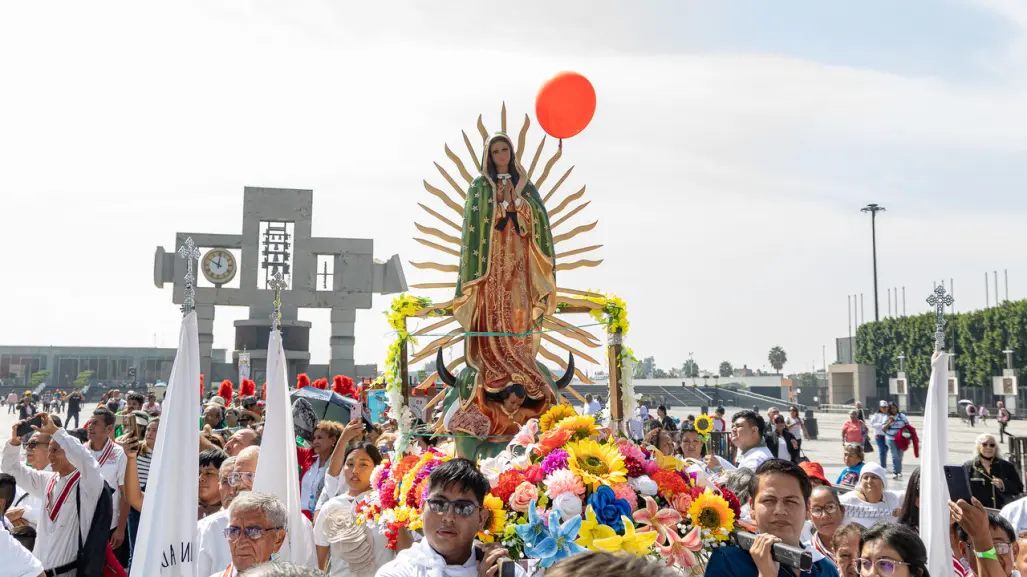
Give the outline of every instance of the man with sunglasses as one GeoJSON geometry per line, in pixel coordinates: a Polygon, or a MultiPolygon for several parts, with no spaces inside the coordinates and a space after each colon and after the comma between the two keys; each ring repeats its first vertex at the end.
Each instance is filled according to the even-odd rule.
{"type": "Polygon", "coordinates": [[[247,492],[236,495],[228,510],[229,522],[223,533],[231,551],[231,561],[225,569],[212,573],[210,577],[236,577],[254,565],[273,560],[286,538],[288,512],[284,504],[274,495],[267,493],[247,492]]]}
{"type": "Polygon", "coordinates": [[[498,560],[509,554],[503,547],[496,547],[485,553],[474,546],[475,535],[488,525],[490,512],[481,505],[490,487],[487,479],[469,460],[457,458],[443,463],[429,474],[428,496],[422,503],[421,512],[423,524],[424,539],[414,544],[378,570],[376,577],[425,577],[423,575],[453,577],[498,577],[498,560]]]}
{"type": "MultiPolygon", "coordinates": [[[[773,544],[779,543],[803,549],[800,537],[809,514],[809,504],[812,488],[807,474],[799,467],[789,461],[772,459],[762,463],[756,470],[749,484],[751,517],[758,529],[759,534],[747,552],[731,545],[715,549],[708,563],[705,577],[796,577],[800,573],[773,560],[772,553],[773,544]]],[[[838,572],[834,564],[827,558],[820,558],[813,563],[809,577],[838,577],[838,572]]]]}
{"type": "MultiPolygon", "coordinates": [[[[29,493],[22,487],[18,487],[13,506],[7,510],[6,518],[15,527],[26,525],[36,529],[40,519],[40,512],[43,508],[43,503],[41,499],[29,493]]],[[[38,431],[32,433],[24,443],[25,449],[26,462],[29,467],[37,471],[48,472],[52,471],[48,458],[48,449],[51,439],[50,435],[44,432],[38,431]]],[[[52,416],[55,425],[60,426],[59,417],[52,416]]]]}

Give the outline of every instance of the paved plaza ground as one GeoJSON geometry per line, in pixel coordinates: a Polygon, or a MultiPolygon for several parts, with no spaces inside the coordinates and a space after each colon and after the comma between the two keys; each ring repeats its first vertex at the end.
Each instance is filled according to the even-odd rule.
{"type": "MultiPolygon", "coordinates": [[[[848,417],[842,414],[816,413],[816,417],[819,430],[818,440],[806,441],[802,445],[805,453],[811,460],[822,464],[829,479],[833,481],[844,467],[842,459],[841,425],[848,417]]],[[[949,444],[949,463],[960,464],[973,454],[976,436],[984,432],[998,433],[998,422],[990,418],[986,425],[979,424],[973,429],[956,418],[948,418],[949,444]]],[[[5,443],[9,440],[12,425],[17,421],[17,414],[7,414],[7,406],[0,410],[0,442],[5,443]]],[[[904,455],[903,467],[906,477],[919,462],[910,450],[904,455]]],[[[1018,434],[1027,434],[1027,421],[1012,421],[1008,427],[1009,431],[1018,434]]],[[[678,407],[671,410],[672,415],[683,419],[689,414],[698,414],[698,408],[684,408],[678,407]]],[[[86,415],[90,414],[95,404],[86,404],[83,409],[80,418],[80,424],[84,425],[86,415]]],[[[905,488],[904,481],[900,482],[889,479],[889,489],[901,490],[905,488]]],[[[913,416],[909,419],[919,432],[922,428],[923,417],[913,416]]],[[[738,408],[726,407],[726,415],[728,419],[738,408]]],[[[876,452],[867,457],[879,463],[879,456],[876,452]]]]}

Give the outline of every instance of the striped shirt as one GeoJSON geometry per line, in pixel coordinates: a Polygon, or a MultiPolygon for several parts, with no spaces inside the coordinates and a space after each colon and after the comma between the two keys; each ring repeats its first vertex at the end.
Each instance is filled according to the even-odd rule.
{"type": "Polygon", "coordinates": [[[137,468],[140,490],[145,491],[152,458],[152,453],[148,451],[146,455],[141,454],[137,455],[137,468]]]}
{"type": "Polygon", "coordinates": [[[902,428],[909,424],[907,417],[902,413],[898,413],[890,426],[885,433],[887,439],[891,439],[893,440],[902,428]]]}

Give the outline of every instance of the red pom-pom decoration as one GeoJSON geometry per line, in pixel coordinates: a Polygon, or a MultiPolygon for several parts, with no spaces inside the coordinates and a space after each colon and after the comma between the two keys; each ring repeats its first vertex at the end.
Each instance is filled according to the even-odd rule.
{"type": "Polygon", "coordinates": [[[322,390],[328,390],[328,382],[326,378],[322,378],[314,381],[312,385],[315,388],[322,390]]]}
{"type": "Polygon", "coordinates": [[[350,377],[342,375],[334,375],[333,380],[332,391],[342,396],[357,399],[358,397],[358,391],[353,380],[350,377]]]}
{"type": "Polygon", "coordinates": [[[297,384],[296,388],[301,389],[312,385],[309,376],[305,373],[300,373],[297,377],[297,384]]]}
{"type": "Polygon", "coordinates": [[[240,382],[239,393],[240,397],[255,396],[256,392],[256,386],[254,381],[250,379],[244,379],[240,382]]]}
{"type": "Polygon", "coordinates": [[[221,382],[218,389],[218,396],[224,399],[227,405],[231,401],[233,393],[233,383],[229,380],[226,379],[221,382]]]}

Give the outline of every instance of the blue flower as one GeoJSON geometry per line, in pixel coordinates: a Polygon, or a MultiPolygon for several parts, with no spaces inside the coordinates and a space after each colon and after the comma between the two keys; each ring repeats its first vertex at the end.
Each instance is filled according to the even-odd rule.
{"type": "Polygon", "coordinates": [[[548,525],[543,532],[543,539],[536,545],[525,547],[525,553],[532,558],[539,559],[541,567],[547,568],[563,558],[586,551],[586,549],[574,542],[578,535],[582,521],[581,517],[574,517],[561,526],[559,522],[559,513],[551,510],[548,525]]]}
{"type": "Polygon", "coordinates": [[[601,485],[587,500],[587,504],[593,506],[598,522],[609,526],[619,533],[624,531],[622,516],[630,518],[632,514],[630,504],[625,500],[616,498],[614,491],[606,485],[601,485]]]}
{"type": "Polygon", "coordinates": [[[528,508],[528,523],[514,526],[514,529],[518,536],[522,539],[526,546],[530,547],[536,545],[546,529],[541,517],[537,515],[536,502],[534,499],[528,508]]]}

